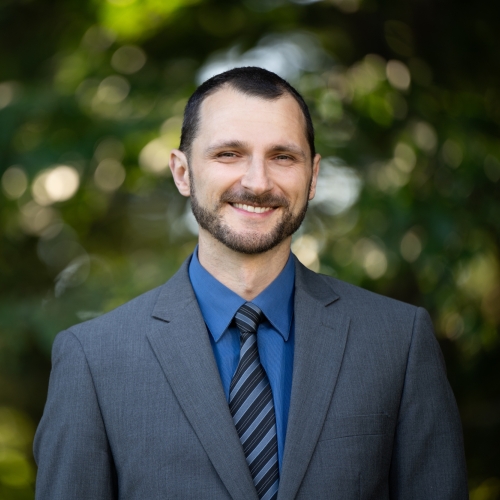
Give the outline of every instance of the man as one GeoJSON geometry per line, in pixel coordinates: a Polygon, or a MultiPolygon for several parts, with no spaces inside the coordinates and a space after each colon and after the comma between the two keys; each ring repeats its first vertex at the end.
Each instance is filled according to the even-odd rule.
{"type": "Polygon", "coordinates": [[[424,310],[373,294],[348,284],[307,270],[290,253],[291,237],[304,218],[308,201],[314,197],[320,161],[314,149],[314,135],[310,116],[302,97],[283,79],[260,68],[237,68],[212,78],[198,88],[186,107],[180,148],[171,153],[172,176],[181,194],[189,197],[200,228],[198,247],[173,278],[162,286],[97,319],[74,327],[56,337],[47,405],[35,439],[35,456],[38,464],[37,495],[38,499],[160,499],[164,498],[251,499],[389,499],[456,500],[468,498],[460,420],[428,314],[424,310]]]}

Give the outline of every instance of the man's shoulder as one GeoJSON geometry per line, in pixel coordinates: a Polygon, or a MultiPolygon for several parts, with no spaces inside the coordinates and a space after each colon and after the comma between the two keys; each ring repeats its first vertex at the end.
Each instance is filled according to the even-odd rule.
{"type": "Polygon", "coordinates": [[[314,272],[300,265],[299,278],[298,282],[314,293],[317,289],[324,298],[331,297],[330,303],[337,302],[345,307],[368,311],[387,311],[400,312],[403,314],[415,314],[417,307],[394,298],[389,297],[366,289],[342,280],[338,278],[314,272]]]}
{"type": "Polygon", "coordinates": [[[377,293],[334,277],[324,275],[320,275],[336,292],[343,300],[361,302],[367,307],[380,307],[405,311],[406,312],[414,311],[417,307],[403,301],[377,293]]]}
{"type": "MultiPolygon", "coordinates": [[[[331,291],[332,300],[326,305],[330,312],[324,316],[325,320],[335,324],[341,315],[348,319],[350,326],[350,332],[351,340],[358,339],[361,346],[371,345],[375,339],[380,348],[387,349],[391,346],[399,346],[403,348],[402,352],[406,352],[412,337],[419,307],[365,289],[333,277],[319,274],[315,274],[311,279],[310,283],[316,283],[318,287],[328,287],[331,291]]],[[[426,312],[419,310],[424,316],[428,316],[426,312]]]]}
{"type": "Polygon", "coordinates": [[[75,335],[81,341],[91,337],[98,337],[104,335],[123,335],[130,331],[144,328],[145,324],[149,322],[152,317],[153,310],[164,285],[161,285],[134,298],[108,312],[102,314],[92,319],[76,324],[69,328],[69,331],[75,335]]]}
{"type": "Polygon", "coordinates": [[[364,337],[370,338],[374,336],[378,338],[397,339],[407,339],[411,337],[417,314],[419,308],[396,299],[373,292],[331,276],[315,273],[300,265],[297,283],[311,295],[313,295],[332,312],[324,316],[335,322],[340,314],[348,318],[352,328],[364,337]]]}
{"type": "Polygon", "coordinates": [[[182,295],[189,295],[190,283],[185,262],[176,273],[165,283],[130,300],[120,306],[93,319],[72,326],[68,330],[83,343],[87,342],[102,341],[106,339],[110,341],[144,338],[146,332],[150,330],[163,318],[162,313],[179,291],[182,295]]]}

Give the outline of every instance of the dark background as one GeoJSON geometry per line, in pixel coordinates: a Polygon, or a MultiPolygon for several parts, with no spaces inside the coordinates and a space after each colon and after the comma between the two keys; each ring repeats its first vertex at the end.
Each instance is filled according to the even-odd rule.
{"type": "Polygon", "coordinates": [[[337,0],[310,2],[278,0],[213,1],[189,0],[1,0],[0,13],[0,499],[33,499],[35,468],[31,452],[32,438],[45,402],[53,338],[61,329],[109,310],[168,279],[193,248],[197,239],[186,200],[178,195],[166,168],[169,148],[177,146],[182,110],[187,98],[202,78],[235,65],[263,65],[289,79],[303,94],[310,105],[317,128],[317,149],[325,158],[318,196],[294,242],[294,250],[305,265],[383,294],[427,308],[432,316],[462,417],[472,500],[500,499],[500,255],[500,70],[499,3],[483,0],[337,0]]]}

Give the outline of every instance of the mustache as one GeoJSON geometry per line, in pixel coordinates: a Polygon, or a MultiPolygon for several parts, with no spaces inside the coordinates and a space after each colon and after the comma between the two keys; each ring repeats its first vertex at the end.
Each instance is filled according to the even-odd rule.
{"type": "Polygon", "coordinates": [[[237,203],[254,205],[258,206],[275,208],[279,206],[287,208],[289,204],[288,200],[284,197],[275,195],[270,193],[266,193],[261,195],[257,195],[244,191],[236,192],[229,190],[223,193],[220,198],[221,202],[231,203],[232,204],[237,203]]]}

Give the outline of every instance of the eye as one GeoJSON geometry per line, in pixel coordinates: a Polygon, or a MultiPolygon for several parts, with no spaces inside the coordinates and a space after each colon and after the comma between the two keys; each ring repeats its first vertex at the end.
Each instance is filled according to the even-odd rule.
{"type": "Polygon", "coordinates": [[[224,152],[218,153],[217,156],[219,158],[234,158],[237,156],[236,153],[232,152],[228,152],[226,151],[224,152]]]}
{"type": "Polygon", "coordinates": [[[280,154],[276,156],[275,155],[275,159],[279,161],[292,161],[295,159],[291,156],[286,154],[280,154]]]}

